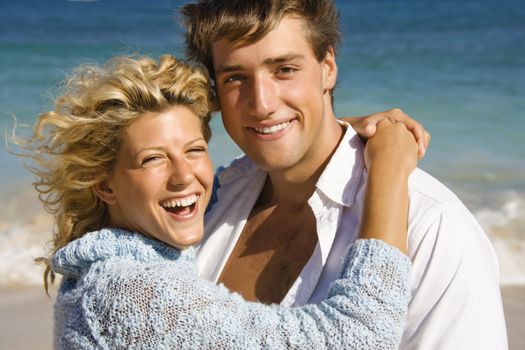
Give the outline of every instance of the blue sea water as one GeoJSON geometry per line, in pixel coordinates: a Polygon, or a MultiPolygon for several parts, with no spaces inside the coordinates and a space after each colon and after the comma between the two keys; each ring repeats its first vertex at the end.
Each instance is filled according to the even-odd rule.
{"type": "MultiPolygon", "coordinates": [[[[345,1],[336,1],[340,11],[344,43],[338,58],[339,75],[335,98],[337,115],[362,115],[398,106],[425,125],[433,137],[430,151],[420,165],[454,190],[469,206],[488,233],[500,257],[503,283],[525,283],[525,213],[525,3],[521,1],[475,1],[375,0],[345,1]]],[[[102,62],[113,55],[138,53],[156,56],[166,53],[184,56],[183,34],[174,10],[186,1],[140,1],[136,0],[62,1],[19,0],[5,2],[0,9],[0,130],[8,133],[13,123],[13,114],[20,123],[32,124],[36,116],[53,105],[50,96],[57,85],[75,65],[87,62],[102,62]]],[[[51,229],[48,217],[41,213],[29,184],[31,179],[18,160],[3,149],[0,153],[0,192],[4,200],[0,207],[0,260],[13,262],[0,268],[0,283],[35,283],[35,271],[25,263],[28,255],[38,255],[51,229]]],[[[216,165],[226,163],[241,152],[228,138],[217,115],[213,123],[212,157],[216,165]]]]}

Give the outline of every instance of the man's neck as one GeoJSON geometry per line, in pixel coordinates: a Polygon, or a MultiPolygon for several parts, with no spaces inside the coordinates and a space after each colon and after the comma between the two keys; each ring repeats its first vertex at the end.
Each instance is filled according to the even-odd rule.
{"type": "Polygon", "coordinates": [[[299,206],[304,205],[311,196],[315,190],[316,183],[326,167],[344,135],[344,130],[334,117],[327,120],[327,126],[320,136],[314,147],[309,151],[301,161],[290,168],[282,170],[269,171],[269,176],[258,202],[264,205],[282,205],[299,206]]]}

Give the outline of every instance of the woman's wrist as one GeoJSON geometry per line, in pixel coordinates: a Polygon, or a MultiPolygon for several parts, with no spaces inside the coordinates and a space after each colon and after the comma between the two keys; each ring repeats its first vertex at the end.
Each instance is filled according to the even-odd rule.
{"type": "Polygon", "coordinates": [[[397,167],[380,162],[370,168],[368,177],[367,192],[363,214],[363,223],[361,229],[361,237],[367,239],[380,239],[406,253],[407,227],[408,199],[408,178],[409,172],[397,167]]]}
{"type": "Polygon", "coordinates": [[[388,177],[388,179],[398,180],[402,180],[407,181],[408,177],[412,173],[414,169],[413,162],[407,158],[401,157],[390,157],[387,155],[382,156],[378,156],[367,166],[368,170],[369,176],[379,176],[383,178],[388,177]]]}

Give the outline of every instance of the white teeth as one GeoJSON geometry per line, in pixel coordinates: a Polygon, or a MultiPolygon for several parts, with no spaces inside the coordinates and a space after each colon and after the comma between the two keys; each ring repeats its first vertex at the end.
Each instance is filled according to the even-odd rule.
{"type": "Polygon", "coordinates": [[[258,133],[267,134],[271,134],[281,130],[287,127],[290,123],[291,122],[287,121],[270,127],[254,127],[254,128],[258,133]]]}
{"type": "Polygon", "coordinates": [[[180,207],[185,207],[189,206],[193,204],[197,201],[199,195],[193,194],[185,198],[179,199],[177,199],[167,200],[161,203],[161,206],[169,208],[180,207]]]}

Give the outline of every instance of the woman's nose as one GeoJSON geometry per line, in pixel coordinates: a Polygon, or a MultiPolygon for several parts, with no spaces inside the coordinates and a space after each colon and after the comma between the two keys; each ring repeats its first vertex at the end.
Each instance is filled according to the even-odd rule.
{"type": "Polygon", "coordinates": [[[173,162],[171,167],[171,171],[169,181],[170,184],[179,187],[183,188],[187,186],[193,182],[195,178],[195,176],[192,165],[185,159],[181,159],[173,162]]]}

